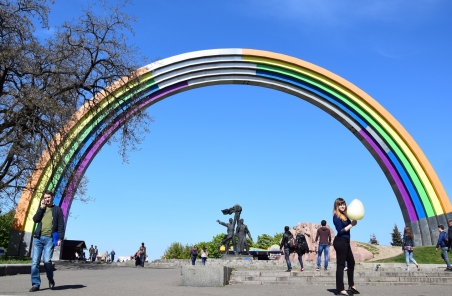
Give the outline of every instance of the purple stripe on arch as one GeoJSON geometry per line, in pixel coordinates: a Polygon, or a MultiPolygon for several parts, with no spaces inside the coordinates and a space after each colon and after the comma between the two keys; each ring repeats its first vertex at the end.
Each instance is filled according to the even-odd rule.
{"type": "Polygon", "coordinates": [[[409,217],[411,222],[418,221],[418,218],[412,202],[410,197],[405,188],[399,176],[391,163],[386,155],[371,137],[362,129],[359,133],[364,137],[378,155],[385,165],[389,171],[395,182],[401,194],[408,212],[409,217]]]}
{"type": "Polygon", "coordinates": [[[162,97],[176,91],[184,88],[188,86],[188,82],[185,81],[169,86],[150,95],[141,101],[140,104],[132,109],[126,110],[126,114],[122,114],[115,119],[115,121],[103,134],[89,149],[85,154],[84,158],[79,160],[76,171],[68,184],[66,192],[62,199],[60,206],[62,209],[64,216],[64,220],[67,222],[68,214],[75,190],[78,185],[78,181],[98,151],[120,125],[135,114],[139,110],[162,97]]]}

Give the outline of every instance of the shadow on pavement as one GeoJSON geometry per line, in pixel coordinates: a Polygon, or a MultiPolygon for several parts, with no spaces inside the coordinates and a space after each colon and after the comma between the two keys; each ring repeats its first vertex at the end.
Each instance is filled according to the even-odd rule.
{"type": "Polygon", "coordinates": [[[87,286],[81,285],[64,285],[60,286],[55,286],[53,290],[62,290],[77,289],[84,288],[87,286]]]}

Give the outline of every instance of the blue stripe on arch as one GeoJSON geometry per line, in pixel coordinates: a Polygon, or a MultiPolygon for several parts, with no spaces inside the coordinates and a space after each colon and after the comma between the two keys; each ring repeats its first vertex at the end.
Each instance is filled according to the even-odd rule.
{"type": "MultiPolygon", "coordinates": [[[[278,80],[301,87],[302,88],[318,95],[339,108],[345,113],[355,120],[360,125],[364,128],[368,127],[370,125],[361,116],[357,114],[340,100],[339,98],[334,97],[322,90],[316,87],[298,79],[280,73],[276,73],[265,70],[256,70],[256,76],[260,76],[278,80]]],[[[386,152],[389,158],[395,167],[397,172],[403,181],[405,187],[409,193],[412,201],[416,209],[419,219],[425,218],[426,216],[425,210],[421,203],[419,195],[405,169],[401,164],[397,156],[391,151],[386,152]]]]}
{"type": "MultiPolygon", "coordinates": [[[[78,164],[88,148],[89,148],[97,136],[97,131],[104,128],[106,124],[106,117],[102,121],[98,122],[96,126],[80,144],[74,154],[68,166],[68,170],[74,170],[77,165],[78,164]]],[[[54,203],[60,205],[66,187],[69,181],[70,180],[64,176],[58,180],[58,182],[53,191],[55,192],[54,203]]],[[[140,96],[144,97],[149,95],[159,90],[160,90],[157,84],[155,84],[150,87],[141,93],[140,96]]],[[[116,107],[114,111],[116,117],[127,109],[123,108],[126,106],[125,102],[116,107]]]]}

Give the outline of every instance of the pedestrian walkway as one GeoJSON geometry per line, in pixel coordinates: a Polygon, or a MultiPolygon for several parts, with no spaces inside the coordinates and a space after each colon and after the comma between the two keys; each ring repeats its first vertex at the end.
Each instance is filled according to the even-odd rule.
{"type": "MultiPolygon", "coordinates": [[[[50,290],[44,285],[38,293],[43,296],[47,295],[56,296],[60,295],[69,296],[104,295],[112,296],[121,295],[147,295],[170,296],[178,295],[191,296],[207,295],[218,296],[277,296],[298,295],[321,296],[333,296],[335,292],[335,285],[323,283],[304,286],[290,285],[228,285],[224,287],[194,287],[180,286],[180,269],[159,269],[126,267],[118,268],[111,265],[101,267],[101,265],[87,264],[90,269],[84,269],[83,265],[78,265],[78,269],[62,269],[56,266],[58,270],[55,272],[56,290],[50,290]],[[99,269],[91,269],[97,265],[99,269]]],[[[451,286],[441,285],[429,285],[411,286],[358,286],[362,295],[370,296],[391,295],[403,296],[434,295],[449,295],[451,286]]],[[[30,282],[30,275],[0,277],[0,295],[31,295],[28,291],[30,282]]],[[[42,284],[48,284],[44,280],[42,284]]]]}

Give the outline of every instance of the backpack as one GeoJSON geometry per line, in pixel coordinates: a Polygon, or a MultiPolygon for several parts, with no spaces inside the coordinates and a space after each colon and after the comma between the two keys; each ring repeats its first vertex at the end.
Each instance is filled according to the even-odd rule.
{"type": "Polygon", "coordinates": [[[301,253],[305,253],[309,251],[309,247],[306,240],[304,235],[301,234],[297,235],[296,243],[296,245],[297,250],[301,252],[301,253]]]}
{"type": "Polygon", "coordinates": [[[296,243],[295,239],[292,234],[289,237],[288,245],[290,249],[295,249],[296,247],[296,243]]]}

